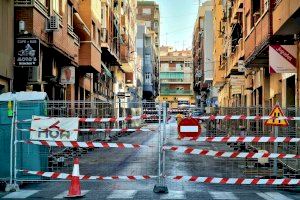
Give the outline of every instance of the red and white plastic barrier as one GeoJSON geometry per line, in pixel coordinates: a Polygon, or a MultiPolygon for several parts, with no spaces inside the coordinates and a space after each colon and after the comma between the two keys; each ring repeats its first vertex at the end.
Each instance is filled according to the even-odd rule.
{"type": "MultiPolygon", "coordinates": [[[[158,116],[154,115],[150,115],[144,114],[143,115],[137,116],[130,116],[115,118],[117,117],[103,118],[79,118],[79,122],[93,122],[97,123],[110,122],[125,121],[129,121],[145,119],[150,118],[155,118],[158,116]]],[[[28,119],[17,121],[17,123],[24,122],[29,122],[34,121],[45,120],[53,118],[54,117],[42,117],[40,118],[28,119]]]]}
{"type": "Polygon", "coordinates": [[[300,117],[286,117],[288,116],[282,117],[264,116],[254,116],[236,115],[232,115],[216,116],[212,115],[210,116],[206,116],[194,117],[194,118],[202,120],[266,120],[270,119],[285,120],[290,120],[299,121],[300,119],[300,117]]]}
{"type": "Polygon", "coordinates": [[[155,131],[155,129],[151,129],[135,128],[137,129],[125,128],[120,129],[112,128],[113,129],[108,128],[104,129],[88,128],[76,129],[72,130],[58,129],[53,128],[45,129],[35,129],[30,128],[26,129],[18,129],[16,130],[23,131],[52,131],[50,130],[63,132],[70,131],[87,132],[146,132],[155,131]]]}
{"type": "Polygon", "coordinates": [[[187,176],[168,176],[168,178],[169,178],[176,181],[183,181],[192,182],[205,183],[224,184],[248,185],[300,185],[300,179],[291,179],[287,178],[277,179],[271,179],[251,178],[228,178],[208,177],[207,177],[187,176]]]}
{"type": "MultiPolygon", "coordinates": [[[[79,175],[79,179],[82,180],[126,180],[130,181],[137,180],[145,180],[150,179],[158,177],[156,176],[115,176],[95,176],[83,175],[79,175]]],[[[55,172],[50,172],[36,171],[22,170],[18,170],[19,172],[28,173],[26,174],[36,175],[53,179],[66,179],[71,180],[72,176],[71,174],[55,172]]]]}
{"type": "MultiPolygon", "coordinates": [[[[227,178],[209,177],[187,176],[167,176],[167,178],[177,181],[182,181],[193,182],[204,183],[225,184],[248,185],[300,185],[300,179],[291,179],[287,178],[277,179],[272,179],[250,178],[227,178]]],[[[126,180],[130,181],[139,180],[145,180],[155,178],[158,176],[146,176],[148,175],[142,176],[98,176],[80,175],[79,178],[81,180],[126,180]]],[[[33,171],[25,170],[18,170],[24,173],[46,177],[54,179],[66,179],[70,180],[72,176],[71,174],[54,172],[33,171]]]]}
{"type": "Polygon", "coordinates": [[[287,158],[292,159],[290,158],[296,159],[294,158],[299,159],[300,155],[291,154],[273,153],[263,152],[265,153],[259,152],[260,153],[246,152],[232,152],[218,151],[203,149],[198,149],[186,147],[174,146],[165,146],[164,145],[163,150],[168,150],[176,152],[188,154],[192,154],[206,156],[218,157],[231,158],[287,158]]]}
{"type": "Polygon", "coordinates": [[[137,144],[116,143],[97,142],[80,142],[72,141],[68,142],[58,141],[37,141],[30,140],[26,141],[18,141],[23,143],[32,144],[46,146],[66,147],[71,147],[76,148],[80,147],[85,148],[122,148],[120,149],[129,148],[136,148],[134,149],[143,148],[149,148],[149,146],[137,144]]]}
{"type": "Polygon", "coordinates": [[[222,142],[226,143],[229,142],[240,142],[244,143],[244,142],[263,143],[272,143],[276,142],[283,143],[291,143],[295,142],[296,143],[300,142],[300,138],[281,137],[250,137],[246,136],[248,137],[203,137],[195,138],[191,137],[179,138],[179,140],[187,141],[206,142],[222,142]]]}

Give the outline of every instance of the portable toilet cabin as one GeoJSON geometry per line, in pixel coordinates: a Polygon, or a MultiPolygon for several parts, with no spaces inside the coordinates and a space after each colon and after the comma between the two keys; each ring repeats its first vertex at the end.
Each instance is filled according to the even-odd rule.
{"type": "MultiPolygon", "coordinates": [[[[15,118],[18,122],[27,119],[32,119],[32,115],[42,116],[46,116],[46,102],[47,94],[44,92],[18,92],[16,93],[5,93],[0,95],[0,165],[1,163],[0,172],[0,180],[8,180],[10,176],[10,170],[15,167],[10,165],[11,137],[11,132],[13,120],[11,109],[16,108],[14,111],[16,112],[15,118]],[[13,105],[15,102],[15,106],[13,105]]],[[[48,152],[49,152],[46,147],[34,145],[23,143],[17,143],[16,162],[16,169],[41,170],[47,168],[48,160],[47,162],[48,152]]],[[[21,132],[16,129],[17,140],[29,140],[30,136],[29,131],[21,132]]],[[[31,121],[27,122],[21,122],[14,125],[18,128],[29,129],[31,125],[31,121]]]]}

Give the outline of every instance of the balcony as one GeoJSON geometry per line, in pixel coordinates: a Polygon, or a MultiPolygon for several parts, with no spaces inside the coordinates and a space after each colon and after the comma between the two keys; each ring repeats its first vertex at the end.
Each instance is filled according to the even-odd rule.
{"type": "Polygon", "coordinates": [[[240,38],[237,45],[234,47],[234,51],[229,55],[228,63],[228,67],[226,73],[227,76],[231,74],[232,72],[237,70],[238,61],[242,58],[244,57],[244,43],[243,38],[240,38]]]}
{"type": "Polygon", "coordinates": [[[84,41],[80,43],[79,58],[79,63],[81,67],[81,69],[85,71],[86,72],[101,72],[101,50],[94,42],[90,41],[84,41]]]}
{"type": "Polygon", "coordinates": [[[47,5],[45,5],[38,0],[15,0],[14,3],[15,7],[34,7],[41,12],[44,16],[48,17],[49,9],[45,6],[47,5]]]}
{"type": "Polygon", "coordinates": [[[273,33],[276,35],[289,35],[296,34],[300,32],[299,22],[300,18],[300,1],[290,0],[277,0],[276,2],[276,6],[273,12],[273,33]]]}
{"type": "Polygon", "coordinates": [[[172,72],[160,72],[160,79],[183,79],[184,77],[184,73],[181,71],[174,71],[172,72]]]}
{"type": "Polygon", "coordinates": [[[248,67],[252,67],[256,66],[267,67],[268,65],[268,48],[269,40],[271,35],[270,30],[270,20],[269,11],[267,11],[258,19],[254,25],[254,26],[248,34],[245,39],[244,47],[245,55],[245,66],[248,67]]]}
{"type": "Polygon", "coordinates": [[[232,11],[232,16],[231,21],[235,21],[233,20],[237,19],[238,13],[242,13],[243,11],[243,4],[244,0],[235,0],[233,4],[232,11]]]}
{"type": "Polygon", "coordinates": [[[119,40],[120,40],[119,36],[113,37],[111,36],[107,28],[101,28],[101,47],[103,55],[102,58],[107,61],[111,63],[113,65],[121,66],[120,57],[120,44],[119,40]]]}
{"type": "Polygon", "coordinates": [[[160,82],[162,84],[192,84],[192,80],[190,79],[161,79],[160,82]]]}
{"type": "Polygon", "coordinates": [[[193,92],[190,90],[185,90],[169,89],[161,89],[160,92],[161,95],[193,95],[193,92]]]}

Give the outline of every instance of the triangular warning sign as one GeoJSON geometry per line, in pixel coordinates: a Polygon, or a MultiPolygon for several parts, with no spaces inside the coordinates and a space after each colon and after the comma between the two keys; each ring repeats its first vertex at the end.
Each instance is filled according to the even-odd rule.
{"type": "Polygon", "coordinates": [[[285,119],[277,119],[275,118],[281,117],[285,117],[285,116],[280,106],[278,105],[276,105],[273,109],[269,116],[273,118],[272,119],[268,119],[265,123],[266,126],[287,126],[289,125],[287,120],[285,119]]]}

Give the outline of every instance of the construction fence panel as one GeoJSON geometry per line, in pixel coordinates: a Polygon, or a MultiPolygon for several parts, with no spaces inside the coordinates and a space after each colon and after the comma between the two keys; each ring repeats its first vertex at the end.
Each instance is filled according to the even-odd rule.
{"type": "MultiPolygon", "coordinates": [[[[278,128],[278,142],[274,142],[274,127],[264,125],[265,121],[261,116],[268,116],[273,108],[251,107],[234,107],[230,108],[212,108],[209,113],[199,108],[193,108],[186,112],[181,114],[186,117],[194,117],[200,121],[202,132],[199,138],[188,138],[178,139],[178,126],[176,120],[179,114],[171,114],[172,118],[167,125],[166,137],[167,139],[164,144],[165,158],[165,169],[164,176],[177,181],[182,184],[178,187],[184,187],[188,185],[194,188],[195,184],[190,182],[203,182],[214,187],[223,187],[224,184],[231,185],[230,187],[256,187],[253,185],[259,185],[259,187],[276,188],[288,188],[293,189],[300,185],[300,148],[299,144],[300,133],[298,129],[299,120],[288,120],[290,126],[278,128]],[[278,146],[278,153],[274,153],[275,144],[278,146]],[[174,166],[175,161],[178,163],[174,166]]],[[[299,110],[292,108],[282,109],[286,117],[294,117],[299,116],[299,110]]]]}
{"type": "MultiPolygon", "coordinates": [[[[160,124],[158,120],[149,122],[148,119],[160,117],[159,104],[151,102],[128,102],[123,100],[112,103],[107,102],[84,102],[80,101],[74,102],[45,101],[37,102],[18,102],[17,118],[16,125],[16,149],[14,157],[16,159],[15,174],[15,180],[24,182],[29,181],[48,181],[63,177],[61,180],[67,180],[72,171],[74,158],[79,158],[80,162],[80,174],[85,175],[84,180],[123,179],[127,180],[155,178],[158,174],[157,169],[150,166],[157,166],[158,158],[158,150],[157,143],[160,124]],[[44,116],[48,118],[78,118],[79,121],[77,141],[67,142],[42,141],[30,140],[30,131],[36,131],[31,128],[32,118],[34,116],[44,116]],[[28,107],[38,108],[29,112],[24,115],[20,115],[20,110],[28,107]],[[151,107],[152,111],[151,115],[142,109],[147,106],[151,107]]],[[[68,131],[57,128],[59,132],[68,131]]],[[[49,126],[49,130],[42,131],[50,131],[54,128],[49,126]]]]}

